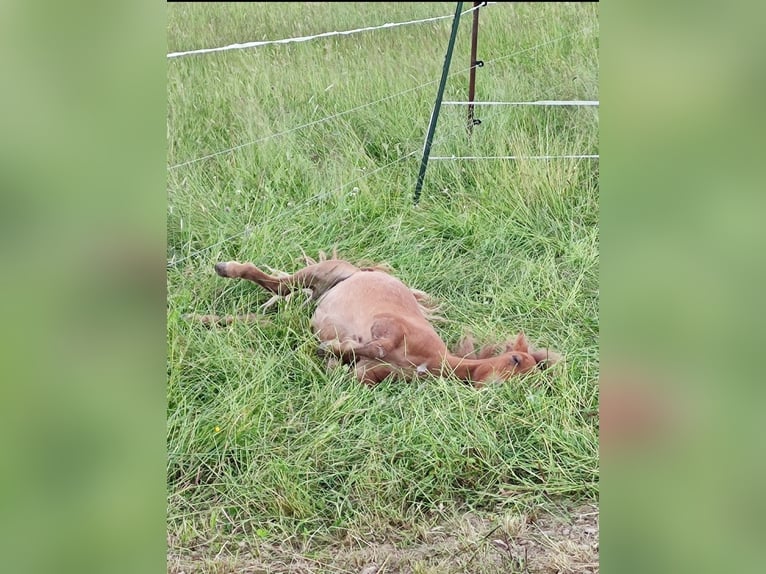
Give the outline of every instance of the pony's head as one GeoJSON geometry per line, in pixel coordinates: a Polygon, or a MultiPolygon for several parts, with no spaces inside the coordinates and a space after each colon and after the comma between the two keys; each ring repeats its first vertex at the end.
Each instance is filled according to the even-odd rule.
{"type": "Polygon", "coordinates": [[[506,343],[505,349],[498,355],[483,359],[484,363],[475,369],[473,376],[475,382],[482,383],[507,380],[513,376],[537,370],[544,370],[560,360],[560,355],[547,349],[535,349],[531,347],[524,333],[520,331],[516,338],[506,343]]]}

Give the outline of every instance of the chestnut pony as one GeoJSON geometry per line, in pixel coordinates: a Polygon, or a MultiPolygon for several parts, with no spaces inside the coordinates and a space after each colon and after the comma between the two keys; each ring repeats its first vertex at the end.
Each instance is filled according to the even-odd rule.
{"type": "Polygon", "coordinates": [[[319,354],[328,358],[328,365],[340,362],[352,365],[357,379],[373,386],[389,376],[406,379],[427,374],[451,375],[480,387],[489,382],[506,380],[513,376],[549,366],[561,357],[546,349],[532,349],[521,331],[512,341],[502,345],[488,345],[475,353],[472,339],[466,338],[460,342],[454,352],[450,352],[431,324],[432,316],[426,304],[427,297],[423,292],[411,289],[381,266],[373,267],[358,267],[334,255],[328,260],[323,253],[318,262],[305,256],[307,266],[293,274],[279,272],[269,275],[250,263],[222,262],[215,265],[215,270],[221,277],[247,279],[275,294],[265,307],[283,296],[289,297],[294,291],[307,291],[317,303],[311,322],[312,329],[320,341],[319,354]]]}

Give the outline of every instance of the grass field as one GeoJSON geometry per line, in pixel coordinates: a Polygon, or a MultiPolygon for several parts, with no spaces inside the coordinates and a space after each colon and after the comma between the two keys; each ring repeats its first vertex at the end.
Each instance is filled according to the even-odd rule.
{"type": "MultiPolygon", "coordinates": [[[[370,556],[337,563],[328,548],[375,548],[390,543],[401,549],[424,540],[437,529],[451,528],[462,558],[416,557],[379,572],[514,571],[509,565],[489,558],[482,536],[497,524],[508,533],[515,518],[598,500],[598,160],[433,160],[429,165],[419,207],[411,205],[414,186],[449,35],[451,19],[288,44],[168,59],[168,117],[167,472],[169,552],[206,571],[229,571],[221,558],[243,556],[262,565],[299,552],[307,567],[263,567],[263,571],[358,571],[370,556]],[[481,340],[503,340],[522,328],[534,343],[559,350],[567,358],[557,369],[479,391],[450,379],[433,377],[409,384],[385,382],[374,389],[364,388],[344,372],[323,372],[309,328],[310,312],[297,299],[271,309],[262,320],[212,329],[183,320],[184,313],[249,313],[269,297],[254,285],[220,279],[212,270],[216,261],[236,259],[292,272],[301,256],[335,248],[349,261],[389,262],[402,280],[439,300],[446,321],[437,328],[450,345],[467,329],[481,340]],[[488,527],[466,532],[466,515],[488,527]]],[[[498,4],[481,10],[477,101],[598,100],[598,7],[594,4],[498,4]]],[[[298,36],[453,14],[455,3],[168,4],[168,52],[298,36]]],[[[475,109],[482,122],[467,139],[464,106],[444,106],[441,111],[431,156],[480,156],[598,154],[598,108],[494,106],[475,109]]],[[[467,99],[471,14],[461,21],[444,101],[467,99]]]]}

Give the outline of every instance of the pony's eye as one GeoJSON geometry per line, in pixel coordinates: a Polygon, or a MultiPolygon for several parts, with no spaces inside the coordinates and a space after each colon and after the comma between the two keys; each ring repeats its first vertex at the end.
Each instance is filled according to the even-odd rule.
{"type": "Polygon", "coordinates": [[[512,354],[512,361],[517,365],[519,365],[521,363],[521,359],[518,355],[514,354],[513,356],[512,354]]]}

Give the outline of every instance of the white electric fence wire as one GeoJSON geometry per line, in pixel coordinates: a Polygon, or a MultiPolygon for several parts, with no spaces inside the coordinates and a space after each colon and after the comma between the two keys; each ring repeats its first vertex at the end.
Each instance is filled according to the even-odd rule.
{"type": "MultiPolygon", "coordinates": [[[[386,23],[381,25],[364,27],[350,30],[326,32],[308,36],[296,37],[274,40],[255,41],[242,43],[237,43],[220,47],[185,51],[168,53],[166,58],[171,59],[186,56],[252,48],[269,45],[297,43],[309,41],[316,39],[337,36],[344,36],[364,32],[382,29],[388,29],[403,26],[438,21],[455,17],[452,15],[441,16],[402,22],[386,23]]],[[[461,12],[461,15],[467,14],[483,6],[480,5],[461,12]]],[[[482,3],[486,5],[489,3],[482,3]]]]}
{"type": "Polygon", "coordinates": [[[585,100],[538,100],[540,101],[518,102],[502,102],[480,101],[468,102],[452,101],[442,102],[442,105],[462,105],[485,106],[500,106],[504,105],[519,106],[599,106],[599,101],[585,100]]]}

